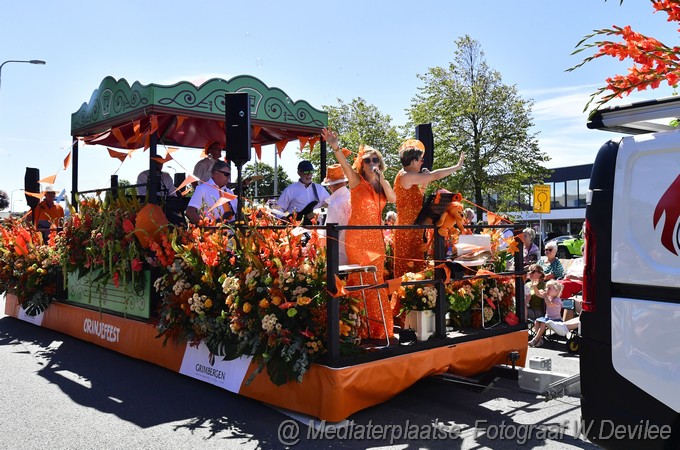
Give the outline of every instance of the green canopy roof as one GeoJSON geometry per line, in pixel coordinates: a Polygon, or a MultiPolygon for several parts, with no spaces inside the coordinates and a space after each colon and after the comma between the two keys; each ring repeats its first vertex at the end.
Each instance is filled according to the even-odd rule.
{"type": "Polygon", "coordinates": [[[141,147],[148,132],[157,132],[160,141],[167,145],[202,148],[209,141],[216,141],[226,145],[224,131],[225,93],[246,92],[250,95],[251,108],[252,144],[258,146],[317,136],[328,121],[327,112],[316,109],[304,100],[293,101],[280,89],[267,86],[257,78],[243,75],[229,79],[211,79],[198,86],[186,81],[167,86],[135,82],[131,85],[124,79],[117,80],[107,76],[93,93],[89,102],[82,105],[79,110],[72,114],[71,133],[73,137],[82,137],[89,143],[129,149],[141,147]]]}

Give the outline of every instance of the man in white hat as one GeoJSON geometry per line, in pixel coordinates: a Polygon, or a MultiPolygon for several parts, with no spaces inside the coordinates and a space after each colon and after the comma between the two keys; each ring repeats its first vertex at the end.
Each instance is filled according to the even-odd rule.
{"type": "MultiPolygon", "coordinates": [[[[328,205],[327,210],[326,223],[335,223],[339,225],[347,225],[351,213],[350,192],[347,186],[347,180],[339,163],[327,166],[327,175],[321,184],[326,187],[331,191],[331,195],[324,201],[328,205]]],[[[339,265],[347,264],[347,258],[345,248],[345,229],[339,232],[339,265]]]]}
{"type": "Polygon", "coordinates": [[[43,200],[36,206],[33,213],[34,225],[40,229],[49,229],[53,226],[58,226],[60,225],[59,221],[64,217],[64,210],[59,204],[55,203],[56,191],[52,185],[46,187],[43,200]]]}

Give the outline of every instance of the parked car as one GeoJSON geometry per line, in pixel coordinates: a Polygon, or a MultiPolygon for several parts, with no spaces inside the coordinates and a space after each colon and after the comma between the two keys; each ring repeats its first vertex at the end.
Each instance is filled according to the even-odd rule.
{"type": "Polygon", "coordinates": [[[545,244],[552,242],[557,242],[557,258],[562,259],[568,259],[582,256],[582,252],[581,250],[585,240],[580,236],[568,235],[564,235],[546,241],[545,244]]]}

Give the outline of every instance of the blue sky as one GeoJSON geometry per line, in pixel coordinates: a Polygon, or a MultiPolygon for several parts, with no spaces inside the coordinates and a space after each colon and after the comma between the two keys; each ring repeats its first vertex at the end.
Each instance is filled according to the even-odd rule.
{"type": "MultiPolygon", "coordinates": [[[[515,85],[522,97],[535,101],[532,114],[541,149],[550,155],[549,167],[591,163],[599,146],[614,134],[588,130],[582,110],[590,94],[609,76],[625,72],[630,63],[611,60],[595,61],[572,73],[564,72],[582,58],[570,55],[578,41],[594,29],[627,24],[670,45],[677,45],[678,30],[660,14],[654,14],[649,1],[581,0],[558,1],[548,0],[490,1],[484,2],[451,0],[411,2],[406,1],[330,0],[324,2],[300,1],[174,1],[121,0],[116,2],[28,0],[3,4],[0,32],[0,61],[38,59],[48,61],[45,66],[11,63],[3,67],[0,94],[0,188],[9,193],[22,187],[25,167],[38,167],[42,177],[58,173],[56,187],[70,189],[71,172],[58,171],[70,145],[70,117],[107,76],[145,83],[169,84],[182,80],[197,80],[246,74],[257,77],[270,87],[280,87],[294,100],[304,99],[316,107],[361,97],[391,116],[396,126],[405,122],[405,112],[421,83],[417,76],[436,66],[447,66],[453,59],[456,38],[467,34],[479,41],[490,67],[500,72],[506,85],[515,85]]],[[[145,154],[126,161],[122,166],[100,147],[86,147],[81,153],[80,189],[106,187],[113,172],[134,183],[137,173],[149,165],[145,154]]],[[[198,151],[178,151],[169,171],[190,172],[199,156],[198,151]]],[[[624,102],[671,95],[671,89],[666,88],[630,95],[624,102]]],[[[294,147],[291,143],[284,153],[283,167],[295,179],[294,147]]],[[[19,191],[14,194],[15,210],[26,207],[19,191]]]]}

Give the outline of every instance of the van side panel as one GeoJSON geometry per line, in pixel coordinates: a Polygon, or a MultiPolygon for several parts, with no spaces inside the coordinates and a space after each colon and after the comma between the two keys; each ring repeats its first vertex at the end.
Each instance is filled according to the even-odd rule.
{"type": "Polygon", "coordinates": [[[680,390],[678,386],[680,378],[680,333],[677,328],[680,323],[680,309],[674,304],[644,300],[614,297],[611,305],[612,325],[612,342],[616,343],[612,348],[612,363],[617,372],[650,395],[671,408],[676,412],[680,412],[680,390]]]}
{"type": "MultiPolygon", "coordinates": [[[[586,427],[592,424],[588,438],[604,448],[615,448],[676,449],[680,447],[680,422],[678,414],[674,409],[650,395],[646,390],[634,384],[642,379],[643,386],[647,384],[651,375],[647,372],[631,376],[634,382],[621,375],[615,365],[629,376],[633,371],[625,354],[618,351],[621,345],[626,345],[626,339],[633,337],[635,344],[628,347],[647,351],[649,343],[641,345],[633,335],[636,324],[643,324],[644,320],[623,307],[630,299],[621,292],[634,291],[636,296],[647,291],[658,293],[658,289],[645,290],[643,286],[627,284],[629,280],[623,280],[619,283],[612,283],[613,270],[619,275],[632,272],[632,265],[619,256],[620,242],[612,243],[613,232],[620,235],[618,227],[626,225],[621,217],[614,217],[614,186],[622,183],[617,165],[620,147],[625,146],[625,137],[623,145],[611,140],[601,147],[594,163],[590,184],[592,194],[591,201],[586,210],[586,218],[593,243],[586,242],[586,252],[594,251],[594,267],[585,266],[586,284],[591,284],[592,309],[581,314],[582,336],[580,347],[581,397],[581,410],[586,427]],[[625,425],[633,427],[646,420],[653,425],[672,425],[672,436],[666,440],[641,439],[635,436],[621,440],[606,434],[614,426],[625,425]],[[617,267],[613,269],[613,255],[619,258],[617,267]]],[[[635,208],[628,208],[628,214],[634,212],[635,208]]],[[[676,334],[680,334],[680,326],[676,326],[676,334]]],[[[646,220],[641,212],[639,220],[646,220]]],[[[636,330],[644,335],[643,330],[636,330]]]]}
{"type": "Polygon", "coordinates": [[[612,219],[614,224],[611,237],[612,243],[612,282],[680,289],[680,251],[677,233],[680,214],[680,131],[625,137],[620,144],[615,169],[616,177],[614,182],[612,219]]]}

